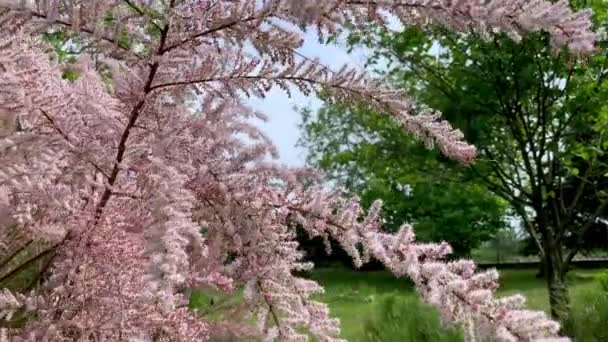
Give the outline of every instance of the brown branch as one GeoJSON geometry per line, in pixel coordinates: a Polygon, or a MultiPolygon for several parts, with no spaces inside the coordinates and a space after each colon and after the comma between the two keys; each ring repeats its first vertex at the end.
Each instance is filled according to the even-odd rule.
{"type": "Polygon", "coordinates": [[[258,19],[262,19],[262,17],[257,17],[253,16],[242,19],[232,21],[218,26],[204,31],[193,35],[182,40],[161,50],[161,54],[168,52],[182,46],[187,43],[210,34],[226,29],[228,29],[239,24],[258,19]]]}
{"type": "MultiPolygon", "coordinates": [[[[129,115],[129,120],[122,134],[119,142],[114,164],[112,171],[108,179],[108,185],[102,195],[95,211],[95,222],[98,222],[104,209],[108,202],[112,194],[112,186],[116,183],[120,169],[120,165],[123,161],[126,150],[126,145],[132,129],[134,128],[144,106],[147,96],[153,89],[152,84],[159,67],[159,62],[155,62],[150,68],[148,78],[144,87],[143,98],[134,106],[129,115]]],[[[168,23],[161,32],[161,36],[157,54],[162,56],[164,45],[168,35],[169,27],[168,23]]]]}
{"type": "Polygon", "coordinates": [[[113,196],[129,198],[134,199],[141,199],[141,196],[137,196],[137,195],[120,192],[112,192],[112,194],[113,196]]]}
{"type": "Polygon", "coordinates": [[[242,79],[243,80],[276,80],[297,81],[301,81],[311,83],[320,83],[317,81],[308,79],[300,77],[295,76],[277,77],[266,77],[259,75],[228,75],[224,77],[216,77],[177,81],[169,82],[152,86],[150,90],[155,90],[164,88],[169,87],[181,86],[186,85],[193,85],[205,83],[216,82],[225,82],[229,81],[242,79]]]}
{"type": "Polygon", "coordinates": [[[419,78],[423,78],[429,85],[433,85],[442,93],[449,99],[456,100],[455,95],[455,88],[444,76],[437,72],[430,66],[425,63],[420,59],[406,58],[402,55],[392,49],[387,49],[389,54],[396,60],[403,65],[412,69],[419,78]],[[431,79],[424,77],[422,73],[417,70],[423,69],[438,81],[434,82],[431,79]]]}
{"type": "Polygon", "coordinates": [[[585,174],[581,177],[579,177],[580,181],[579,186],[578,186],[574,197],[571,203],[570,204],[567,208],[567,212],[572,212],[575,208],[578,203],[584,192],[585,187],[588,181],[587,180],[591,173],[592,169],[591,165],[588,165],[587,169],[585,170],[585,174]]]}
{"type": "MultiPolygon", "coordinates": [[[[486,185],[490,190],[500,197],[508,201],[513,205],[518,204],[530,207],[531,203],[523,198],[517,197],[513,194],[512,188],[507,184],[501,180],[502,184],[498,184],[492,180],[476,167],[472,164],[471,169],[486,185]]],[[[530,195],[520,189],[521,192],[526,198],[530,198],[530,195]]]]}
{"type": "MultiPolygon", "coordinates": [[[[56,124],[52,117],[45,111],[41,109],[39,109],[40,111],[46,119],[50,122],[53,127],[68,143],[72,145],[72,143],[69,138],[56,124]]],[[[99,166],[94,162],[88,159],[86,159],[86,161],[93,165],[94,168],[99,172],[107,179],[109,179],[109,175],[99,166]]]]}
{"type": "MultiPolygon", "coordinates": [[[[108,42],[122,50],[128,52],[136,57],[141,59],[142,57],[132,51],[127,47],[121,45],[117,40],[112,37],[108,36],[100,36],[99,39],[108,42]]],[[[70,28],[73,26],[70,22],[68,22],[57,18],[53,20],[53,24],[57,24],[70,28]]],[[[43,19],[48,20],[48,17],[44,14],[39,12],[33,11],[28,11],[32,16],[43,19]]],[[[95,31],[89,28],[85,27],[80,27],[77,32],[83,32],[91,35],[95,35],[95,31]]]]}
{"type": "MultiPolygon", "coordinates": [[[[522,182],[521,178],[517,169],[511,170],[515,174],[515,178],[509,175],[509,172],[504,170],[498,165],[498,160],[492,151],[488,148],[482,148],[483,153],[488,155],[490,159],[486,161],[488,161],[495,175],[503,184],[505,188],[509,190],[515,189],[519,191],[526,197],[531,200],[533,196],[527,192],[522,182]]],[[[508,153],[503,153],[510,161],[511,165],[518,165],[517,161],[508,153]]]]}
{"type": "Polygon", "coordinates": [[[308,83],[312,85],[323,86],[335,89],[359,96],[367,98],[376,105],[390,112],[390,110],[382,100],[375,97],[371,94],[367,94],[358,90],[337,84],[329,84],[319,80],[298,76],[279,76],[267,77],[260,75],[229,75],[224,77],[217,77],[198,79],[169,82],[152,86],[150,90],[155,90],[170,87],[188,85],[194,85],[213,82],[224,82],[236,80],[262,80],[275,81],[279,80],[283,81],[300,82],[308,83]]]}
{"type": "Polygon", "coordinates": [[[28,239],[26,243],[24,244],[10,255],[4,258],[2,263],[0,265],[0,269],[1,269],[7,265],[12,259],[25,250],[35,242],[32,238],[28,239]]]}
{"type": "Polygon", "coordinates": [[[515,211],[517,212],[520,217],[524,222],[524,228],[533,239],[536,245],[539,249],[541,256],[545,256],[545,250],[543,246],[541,237],[536,231],[534,226],[532,222],[528,218],[525,211],[525,207],[514,206],[515,211]]]}
{"type": "Polygon", "coordinates": [[[278,316],[275,311],[272,304],[270,299],[267,295],[262,286],[261,281],[257,280],[256,284],[269,309],[269,313],[270,313],[274,321],[277,328],[278,328],[279,334],[281,337],[283,334],[281,328],[280,322],[278,316]]]}
{"type": "Polygon", "coordinates": [[[52,248],[54,252],[52,255],[44,264],[41,268],[41,271],[37,273],[37,274],[27,287],[21,292],[26,293],[33,289],[43,277],[46,271],[53,262],[57,255],[57,253],[55,253],[55,250],[57,246],[52,247],[52,248]]]}
{"type": "Polygon", "coordinates": [[[24,270],[29,266],[33,264],[44,257],[54,252],[56,247],[60,244],[58,244],[53,246],[48,248],[48,249],[32,258],[28,259],[26,262],[22,263],[17,267],[11,271],[5,274],[0,277],[0,283],[1,283],[5,280],[10,278],[16,274],[24,270]]]}
{"type": "Polygon", "coordinates": [[[584,238],[584,236],[590,228],[596,221],[599,216],[608,205],[608,197],[601,202],[601,203],[596,210],[588,220],[586,223],[579,231],[575,246],[573,247],[567,255],[564,262],[564,266],[569,266],[571,262],[576,255],[580,251],[584,238]]]}
{"type": "MultiPolygon", "coordinates": [[[[142,16],[147,16],[145,12],[131,1],[132,0],[123,0],[127,5],[137,13],[142,16]]],[[[162,30],[162,27],[156,23],[156,22],[151,19],[150,18],[150,23],[152,23],[157,29],[162,30]]]]}

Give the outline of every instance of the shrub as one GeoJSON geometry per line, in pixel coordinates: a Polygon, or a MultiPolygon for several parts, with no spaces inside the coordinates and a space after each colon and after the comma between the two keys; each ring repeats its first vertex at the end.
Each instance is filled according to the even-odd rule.
{"type": "Polygon", "coordinates": [[[423,342],[427,341],[438,342],[459,342],[464,341],[463,334],[459,329],[444,327],[440,321],[438,313],[434,308],[421,302],[415,297],[406,297],[388,296],[378,306],[373,317],[371,317],[366,321],[364,331],[364,341],[375,342],[423,342]]]}
{"type": "Polygon", "coordinates": [[[603,290],[608,293],[608,269],[598,275],[598,279],[603,290]]]}
{"type": "Polygon", "coordinates": [[[564,327],[565,331],[576,341],[587,342],[603,342],[608,341],[608,273],[605,271],[600,279],[601,287],[597,287],[576,293],[572,299],[572,309],[571,314],[564,327]]]}

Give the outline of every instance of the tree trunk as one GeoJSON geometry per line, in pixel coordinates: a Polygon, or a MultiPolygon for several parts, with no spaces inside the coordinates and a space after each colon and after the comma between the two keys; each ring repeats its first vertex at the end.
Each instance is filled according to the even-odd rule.
{"type": "Polygon", "coordinates": [[[555,319],[559,320],[563,325],[566,323],[570,313],[570,306],[568,288],[566,278],[567,270],[562,259],[562,256],[558,249],[554,248],[545,250],[544,267],[546,281],[549,294],[549,299],[551,311],[551,316],[555,319]]]}

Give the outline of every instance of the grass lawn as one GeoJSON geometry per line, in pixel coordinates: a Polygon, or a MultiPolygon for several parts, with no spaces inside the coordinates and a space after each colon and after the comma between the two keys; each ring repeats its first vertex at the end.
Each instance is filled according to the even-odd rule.
{"type": "MultiPolygon", "coordinates": [[[[387,272],[357,272],[344,268],[328,268],[326,269],[318,269],[311,273],[309,277],[319,282],[325,289],[325,293],[321,296],[320,300],[328,304],[332,315],[341,320],[343,335],[348,341],[362,341],[364,321],[374,313],[374,305],[385,296],[393,294],[400,296],[415,296],[414,289],[411,283],[406,279],[397,279],[387,272]]],[[[498,295],[508,295],[521,292],[528,300],[528,307],[533,309],[548,310],[549,306],[544,280],[535,278],[536,270],[501,270],[501,287],[498,295]]],[[[597,286],[597,282],[592,281],[598,270],[576,270],[569,273],[570,293],[597,286]]]]}

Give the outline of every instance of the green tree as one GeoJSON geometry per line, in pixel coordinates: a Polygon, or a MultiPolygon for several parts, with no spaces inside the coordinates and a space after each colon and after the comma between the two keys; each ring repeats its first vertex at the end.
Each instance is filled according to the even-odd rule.
{"type": "Polygon", "coordinates": [[[395,230],[404,222],[415,223],[419,239],[430,241],[444,240],[451,243],[457,256],[467,255],[482,242],[491,238],[496,231],[504,226],[505,205],[501,200],[486,189],[475,175],[446,158],[436,151],[427,149],[419,144],[413,136],[405,134],[393,121],[364,107],[355,108],[337,104],[327,106],[314,115],[308,111],[303,112],[303,135],[299,142],[309,150],[308,162],[322,169],[339,185],[359,196],[366,205],[378,198],[383,199],[387,230],[395,230]]]}
{"type": "MultiPolygon", "coordinates": [[[[606,41],[598,42],[600,53],[586,60],[573,59],[566,52],[552,54],[547,34],[529,35],[518,45],[503,35],[486,39],[472,34],[454,34],[440,28],[432,28],[421,31],[412,27],[400,32],[390,32],[373,28],[350,36],[350,44],[365,44],[375,52],[368,62],[373,66],[389,61],[385,75],[407,90],[420,103],[439,111],[456,126],[462,129],[468,141],[479,147],[479,157],[470,169],[495,194],[505,200],[521,219],[526,230],[534,240],[544,263],[552,315],[563,320],[567,319],[569,308],[566,274],[571,261],[584,245],[589,231],[606,212],[608,197],[606,192],[608,108],[605,103],[608,96],[606,41]]],[[[603,3],[599,1],[583,5],[595,7],[597,29],[605,28],[607,21],[603,3]]]]}

